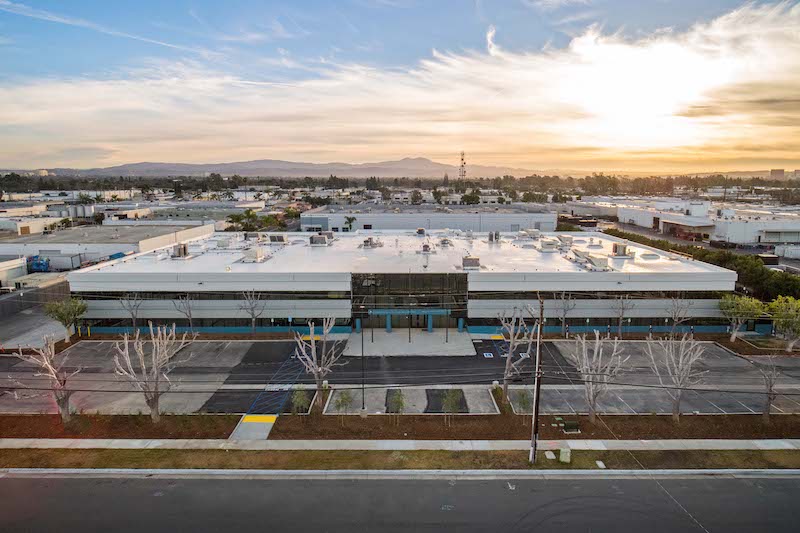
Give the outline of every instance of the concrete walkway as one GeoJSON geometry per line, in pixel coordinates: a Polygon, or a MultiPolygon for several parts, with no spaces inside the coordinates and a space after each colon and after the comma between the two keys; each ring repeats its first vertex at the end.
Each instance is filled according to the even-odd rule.
{"type": "MultiPolygon", "coordinates": [[[[352,450],[403,451],[426,450],[463,451],[483,451],[528,450],[531,442],[524,440],[278,440],[171,439],[155,440],[121,439],[0,439],[0,449],[169,449],[192,450],[352,450]]],[[[629,440],[577,440],[542,440],[539,444],[541,450],[558,450],[563,449],[605,451],[622,450],[640,451],[647,450],[800,450],[800,439],[774,439],[752,440],[719,439],[629,440]]]]}

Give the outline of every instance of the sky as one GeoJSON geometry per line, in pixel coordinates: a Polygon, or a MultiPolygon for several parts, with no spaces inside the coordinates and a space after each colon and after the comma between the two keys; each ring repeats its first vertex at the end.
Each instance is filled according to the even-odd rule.
{"type": "Polygon", "coordinates": [[[713,0],[277,0],[68,1],[0,0],[0,168],[102,167],[144,161],[200,163],[271,159],[311,162],[373,162],[419,156],[457,165],[459,151],[467,151],[467,162],[538,170],[567,169],[671,173],[800,168],[800,1],[773,2],[713,0]]]}

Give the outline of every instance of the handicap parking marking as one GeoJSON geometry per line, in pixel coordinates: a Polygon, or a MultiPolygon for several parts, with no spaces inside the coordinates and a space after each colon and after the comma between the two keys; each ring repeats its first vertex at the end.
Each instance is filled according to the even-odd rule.
{"type": "Polygon", "coordinates": [[[484,352],[483,354],[484,358],[493,358],[494,356],[495,355],[491,352],[484,352]]]}

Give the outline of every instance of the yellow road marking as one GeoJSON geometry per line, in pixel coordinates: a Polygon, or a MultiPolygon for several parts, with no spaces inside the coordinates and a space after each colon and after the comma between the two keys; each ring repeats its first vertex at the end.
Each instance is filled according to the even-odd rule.
{"type": "Polygon", "coordinates": [[[242,421],[244,423],[275,423],[277,419],[277,415],[245,415],[242,421]]]}

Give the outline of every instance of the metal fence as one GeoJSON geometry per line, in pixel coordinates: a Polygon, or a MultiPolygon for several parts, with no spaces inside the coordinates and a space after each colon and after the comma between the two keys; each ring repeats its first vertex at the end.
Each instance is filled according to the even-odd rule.
{"type": "Polygon", "coordinates": [[[16,314],[23,310],[43,305],[48,302],[66,299],[70,294],[68,281],[64,281],[44,287],[21,289],[5,296],[0,299],[0,320],[16,314]]]}

